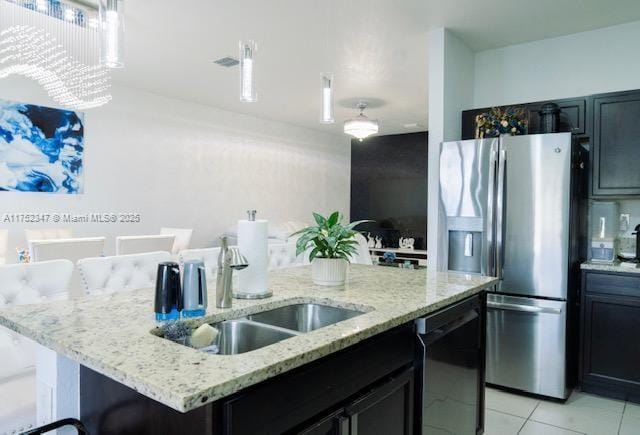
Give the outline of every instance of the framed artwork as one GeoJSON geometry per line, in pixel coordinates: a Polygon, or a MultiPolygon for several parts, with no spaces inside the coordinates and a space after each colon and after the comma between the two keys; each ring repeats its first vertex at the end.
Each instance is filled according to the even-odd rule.
{"type": "Polygon", "coordinates": [[[0,191],[48,192],[53,193],[76,194],[83,193],[84,117],[83,113],[9,101],[0,99],[0,191]]]}

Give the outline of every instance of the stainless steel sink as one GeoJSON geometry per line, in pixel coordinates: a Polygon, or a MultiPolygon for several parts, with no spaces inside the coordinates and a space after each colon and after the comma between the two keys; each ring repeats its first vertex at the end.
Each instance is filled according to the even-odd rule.
{"type": "Polygon", "coordinates": [[[226,355],[240,354],[261,348],[300,334],[293,331],[289,331],[279,328],[261,324],[244,319],[237,319],[235,320],[228,320],[215,325],[218,330],[218,334],[214,346],[203,349],[205,352],[226,355]]]}
{"type": "MultiPolygon", "coordinates": [[[[218,330],[218,334],[213,345],[198,350],[206,353],[224,355],[232,355],[245,353],[265,347],[283,340],[355,317],[365,313],[360,311],[317,304],[310,303],[289,305],[241,318],[226,320],[212,325],[218,330]]],[[[189,346],[187,339],[180,339],[177,343],[189,346]]],[[[162,333],[159,328],[153,333],[162,337],[162,333]]]]}
{"type": "Polygon", "coordinates": [[[248,316],[249,320],[301,332],[309,332],[330,325],[364,314],[364,312],[348,309],[309,303],[307,304],[301,304],[289,305],[268,311],[255,314],[248,316]]]}

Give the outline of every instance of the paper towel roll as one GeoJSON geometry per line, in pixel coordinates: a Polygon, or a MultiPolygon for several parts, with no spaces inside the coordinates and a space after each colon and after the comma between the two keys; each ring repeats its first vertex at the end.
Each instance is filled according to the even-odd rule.
{"type": "Polygon", "coordinates": [[[240,220],[238,223],[238,246],[240,251],[247,259],[250,265],[245,269],[237,272],[239,277],[238,292],[248,294],[259,295],[268,293],[268,285],[267,281],[268,267],[268,248],[267,244],[268,232],[268,220],[257,220],[253,221],[245,220],[240,220]]]}

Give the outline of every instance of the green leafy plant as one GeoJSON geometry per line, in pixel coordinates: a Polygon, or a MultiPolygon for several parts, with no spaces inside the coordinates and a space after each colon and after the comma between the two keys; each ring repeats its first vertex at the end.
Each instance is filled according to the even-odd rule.
{"type": "Polygon", "coordinates": [[[357,247],[358,243],[354,236],[359,232],[353,229],[358,225],[365,222],[373,222],[370,220],[363,220],[351,222],[347,225],[342,225],[343,216],[337,211],[326,218],[316,212],[312,214],[317,225],[305,228],[292,235],[302,234],[296,243],[297,256],[311,248],[309,255],[309,261],[313,261],[316,258],[343,259],[350,261],[351,257],[357,254],[357,247]]]}

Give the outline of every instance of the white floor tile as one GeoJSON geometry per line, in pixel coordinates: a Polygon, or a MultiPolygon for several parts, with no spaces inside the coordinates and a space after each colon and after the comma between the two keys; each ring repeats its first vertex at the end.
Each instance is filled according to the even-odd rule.
{"type": "Polygon", "coordinates": [[[505,413],[525,418],[529,417],[540,401],[526,396],[517,395],[490,388],[485,389],[486,399],[486,408],[505,413]]]}
{"type": "Polygon", "coordinates": [[[624,402],[577,392],[573,394],[565,404],[542,400],[530,418],[531,420],[592,435],[612,435],[617,434],[622,417],[624,402]]]}
{"type": "Polygon", "coordinates": [[[502,413],[488,409],[485,412],[485,435],[517,435],[519,431],[522,427],[526,420],[522,418],[507,414],[502,413]]]}
{"type": "Polygon", "coordinates": [[[580,392],[573,392],[569,399],[566,402],[567,405],[581,407],[596,408],[614,412],[622,413],[625,403],[624,401],[594,395],[580,392]]]}
{"type": "Polygon", "coordinates": [[[624,412],[620,429],[619,435],[635,435],[640,434],[640,405],[628,403],[627,402],[624,412]]]}
{"type": "Polygon", "coordinates": [[[530,420],[526,422],[519,435],[573,435],[582,434],[582,433],[552,426],[546,424],[533,421],[530,420]]]}

